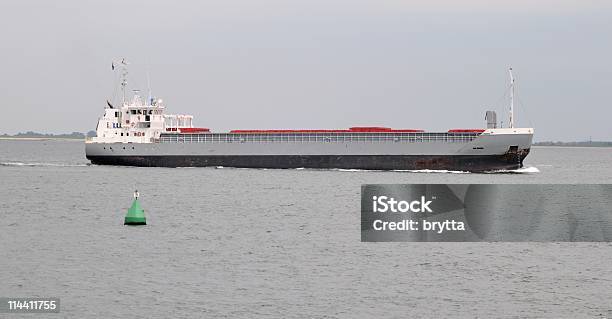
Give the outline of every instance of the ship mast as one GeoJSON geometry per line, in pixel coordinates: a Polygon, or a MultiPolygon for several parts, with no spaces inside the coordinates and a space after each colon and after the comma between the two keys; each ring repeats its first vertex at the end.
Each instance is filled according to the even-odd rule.
{"type": "Polygon", "coordinates": [[[122,96],[122,105],[126,105],[126,101],[125,90],[128,83],[127,80],[128,72],[127,67],[128,63],[125,60],[125,58],[122,58],[121,61],[115,62],[114,60],[112,63],[112,70],[115,70],[115,68],[117,64],[121,65],[121,76],[122,96]]]}
{"type": "Polygon", "coordinates": [[[122,97],[123,105],[127,104],[126,103],[125,90],[128,83],[127,82],[127,77],[128,73],[127,66],[128,65],[124,58],[121,60],[122,70],[122,83],[121,81],[122,89],[122,97]]]}
{"type": "Polygon", "coordinates": [[[512,69],[512,67],[509,68],[510,82],[510,105],[509,122],[509,126],[510,128],[514,128],[514,103],[515,85],[514,87],[515,80],[513,76],[512,69]]]}

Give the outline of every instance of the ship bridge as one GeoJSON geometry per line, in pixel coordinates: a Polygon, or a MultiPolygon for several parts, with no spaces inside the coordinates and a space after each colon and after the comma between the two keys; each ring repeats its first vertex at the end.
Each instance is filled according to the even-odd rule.
{"type": "Polygon", "coordinates": [[[120,108],[116,108],[108,101],[103,117],[99,118],[96,130],[96,137],[90,138],[87,141],[91,143],[150,143],[159,139],[160,135],[164,132],[168,133],[177,132],[203,132],[209,130],[193,128],[193,116],[180,114],[165,114],[165,108],[162,99],[150,98],[145,101],[138,95],[137,89],[129,102],[124,102],[120,108]]]}

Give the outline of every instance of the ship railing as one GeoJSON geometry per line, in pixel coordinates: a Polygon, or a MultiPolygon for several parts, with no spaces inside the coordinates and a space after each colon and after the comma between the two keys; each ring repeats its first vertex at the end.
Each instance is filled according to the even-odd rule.
{"type": "Polygon", "coordinates": [[[224,133],[206,133],[204,134],[163,134],[157,141],[163,143],[267,143],[297,143],[324,142],[335,143],[358,142],[401,142],[406,143],[429,142],[464,143],[472,141],[480,135],[477,133],[409,133],[387,134],[311,134],[246,134],[224,133]]]}

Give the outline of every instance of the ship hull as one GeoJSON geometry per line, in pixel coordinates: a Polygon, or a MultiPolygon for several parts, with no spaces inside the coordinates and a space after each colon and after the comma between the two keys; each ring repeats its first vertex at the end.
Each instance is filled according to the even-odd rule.
{"type": "Polygon", "coordinates": [[[522,154],[486,155],[275,155],[207,156],[160,155],[154,156],[87,156],[93,164],[152,167],[210,167],[265,168],[287,169],[294,168],[337,169],[388,170],[446,170],[479,172],[499,170],[513,170],[522,167],[522,162],[529,150],[523,150],[522,154]]]}
{"type": "Polygon", "coordinates": [[[523,159],[528,155],[533,134],[531,129],[497,129],[479,133],[453,133],[349,134],[318,133],[312,134],[229,134],[217,133],[195,134],[163,134],[157,141],[146,143],[101,143],[94,141],[86,143],[86,156],[93,164],[154,167],[200,167],[217,166],[247,168],[297,168],[387,170],[445,170],[478,172],[500,170],[512,170],[522,167],[523,159]]]}

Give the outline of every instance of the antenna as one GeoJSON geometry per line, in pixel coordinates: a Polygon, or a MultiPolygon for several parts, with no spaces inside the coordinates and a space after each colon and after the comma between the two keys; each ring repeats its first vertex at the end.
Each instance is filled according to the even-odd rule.
{"type": "Polygon", "coordinates": [[[147,100],[150,106],[151,105],[152,105],[153,100],[151,87],[150,83],[149,66],[147,63],[146,73],[148,90],[148,96],[147,100]]]}
{"type": "Polygon", "coordinates": [[[128,71],[127,68],[128,63],[126,61],[125,63],[125,58],[122,58],[121,62],[122,68],[122,84],[121,82],[122,88],[122,96],[123,94],[122,101],[123,105],[125,105],[125,89],[128,83],[127,80],[128,71]]]}
{"type": "Polygon", "coordinates": [[[112,61],[112,70],[116,70],[115,69],[116,64],[121,65],[121,76],[122,96],[122,105],[125,105],[125,89],[128,83],[127,80],[128,71],[127,68],[128,64],[125,60],[125,58],[122,58],[121,61],[112,61]]]}
{"type": "Polygon", "coordinates": [[[511,89],[510,94],[510,105],[509,122],[509,126],[510,128],[514,128],[514,103],[515,85],[514,87],[515,80],[513,76],[512,69],[512,67],[509,68],[510,81],[510,85],[511,89]]]}

